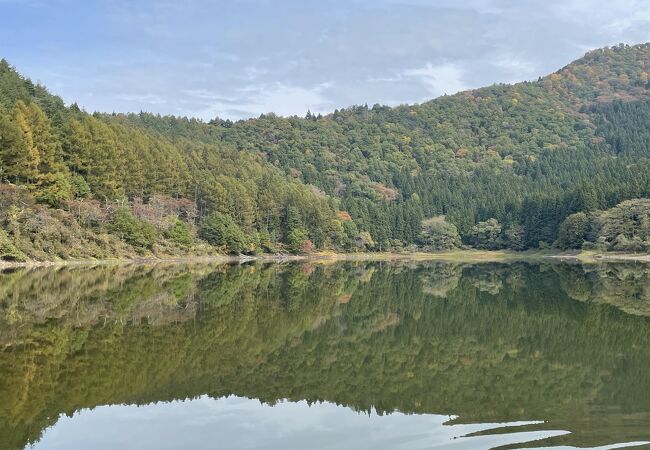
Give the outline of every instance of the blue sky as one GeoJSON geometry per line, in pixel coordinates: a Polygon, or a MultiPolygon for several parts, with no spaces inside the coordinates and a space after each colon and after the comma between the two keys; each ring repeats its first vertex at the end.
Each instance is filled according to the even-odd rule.
{"type": "Polygon", "coordinates": [[[428,0],[229,0],[225,1],[169,0],[0,0],[0,57],[4,57],[22,73],[44,84],[68,103],[75,101],[89,111],[115,112],[141,111],[201,117],[245,118],[272,111],[284,115],[325,112],[355,104],[396,104],[421,102],[440,95],[494,83],[533,79],[562,67],[590,49],[622,42],[632,44],[650,41],[650,1],[630,0],[591,1],[583,0],[428,0]]]}

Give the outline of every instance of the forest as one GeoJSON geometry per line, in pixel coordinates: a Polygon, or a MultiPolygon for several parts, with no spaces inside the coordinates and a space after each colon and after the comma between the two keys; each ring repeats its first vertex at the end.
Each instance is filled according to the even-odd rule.
{"type": "Polygon", "coordinates": [[[0,259],[12,261],[169,255],[287,253],[424,250],[439,251],[462,247],[522,250],[543,248],[650,252],[650,44],[622,45],[593,51],[556,72],[535,81],[493,86],[445,96],[420,104],[394,107],[361,105],[335,111],[331,114],[282,117],[269,113],[256,118],[234,122],[217,118],[209,121],[151,114],[90,114],[50,93],[46,88],[19,74],[5,59],[0,62],[0,259]]]}

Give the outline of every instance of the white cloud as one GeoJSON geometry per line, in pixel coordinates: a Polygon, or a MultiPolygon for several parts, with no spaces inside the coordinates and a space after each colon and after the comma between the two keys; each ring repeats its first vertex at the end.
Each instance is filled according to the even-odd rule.
{"type": "Polygon", "coordinates": [[[206,119],[217,117],[236,119],[272,112],[282,116],[303,115],[309,110],[315,113],[329,112],[333,108],[333,104],[325,95],[325,91],[333,86],[332,83],[322,83],[312,87],[293,86],[280,83],[251,85],[238,89],[239,97],[228,97],[202,90],[196,91],[189,91],[197,97],[207,101],[209,105],[198,113],[199,117],[206,119]]]}
{"type": "Polygon", "coordinates": [[[116,96],[117,99],[130,102],[153,105],[160,105],[168,102],[160,96],[156,94],[121,94],[116,96]]]}
{"type": "Polygon", "coordinates": [[[641,24],[646,24],[650,19],[650,10],[648,6],[647,0],[608,0],[606,6],[603,7],[595,6],[593,1],[589,0],[564,0],[555,4],[552,8],[557,15],[565,20],[570,21],[602,26],[619,34],[624,32],[628,29],[641,24]]]}
{"type": "MultiPolygon", "coordinates": [[[[69,0],[73,14],[51,5],[44,11],[53,18],[44,22],[40,8],[23,8],[23,18],[0,18],[0,42],[14,40],[18,45],[7,47],[3,55],[27,75],[44,83],[69,102],[77,101],[91,111],[148,111],[192,116],[241,118],[271,111],[281,114],[304,114],[308,108],[317,113],[364,103],[400,104],[424,101],[436,96],[500,82],[514,82],[548,74],[592,49],[621,42],[632,44],[650,40],[650,11],[647,0],[528,0],[344,0],[315,2],[251,0],[233,2],[185,1],[155,1],[99,0],[86,8],[81,0],[69,0]],[[75,29],[74,33],[52,33],[52,23],[62,29],[75,29]],[[322,82],[333,81],[335,90],[322,82]]],[[[0,4],[34,3],[42,0],[0,0],[0,4]]]]}
{"type": "Polygon", "coordinates": [[[453,94],[467,89],[466,85],[462,80],[463,72],[460,68],[453,64],[447,63],[435,66],[428,62],[424,67],[402,71],[402,75],[416,80],[423,84],[432,96],[438,96],[446,94],[453,94]]]}
{"type": "Polygon", "coordinates": [[[501,69],[508,74],[508,79],[501,80],[503,82],[517,82],[533,78],[540,71],[535,64],[521,56],[517,56],[513,54],[505,53],[494,58],[492,64],[498,68],[501,69]]]}

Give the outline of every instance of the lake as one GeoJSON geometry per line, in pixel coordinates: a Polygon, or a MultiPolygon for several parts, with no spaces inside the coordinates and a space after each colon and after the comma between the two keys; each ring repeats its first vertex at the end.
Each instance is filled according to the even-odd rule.
{"type": "Polygon", "coordinates": [[[399,262],[306,262],[229,265],[205,264],[110,265],[6,270],[0,274],[0,449],[254,449],[425,449],[602,448],[643,447],[650,439],[650,264],[491,263],[399,262]]]}

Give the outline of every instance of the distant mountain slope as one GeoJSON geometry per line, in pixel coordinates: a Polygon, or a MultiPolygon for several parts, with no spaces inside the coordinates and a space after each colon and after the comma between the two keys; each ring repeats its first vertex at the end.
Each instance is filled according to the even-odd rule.
{"type": "MultiPolygon", "coordinates": [[[[234,123],[218,120],[207,124],[170,117],[131,115],[118,118],[169,135],[191,135],[209,142],[225,142],[241,150],[263,155],[275,165],[304,182],[315,185],[329,194],[344,198],[344,207],[356,211],[361,223],[367,207],[374,216],[381,214],[374,205],[385,200],[407,201],[414,192],[418,194],[424,215],[447,214],[462,230],[471,227],[476,221],[496,217],[503,221],[516,220],[526,213],[522,209],[526,197],[552,196],[563,203],[562,192],[597,183],[600,189],[598,206],[603,208],[630,195],[648,195],[648,171],[632,169],[630,161],[612,160],[612,148],[608,135],[613,130],[603,126],[598,105],[619,101],[647,101],[649,97],[650,44],[595,50],[557,72],[534,82],[493,86],[438,98],[420,105],[401,106],[396,108],[356,106],[323,117],[285,118],[270,115],[234,123]],[[632,193],[622,194],[620,184],[633,179],[638,188],[632,193]]],[[[646,163],[650,149],[637,150],[635,163],[646,163]]],[[[362,225],[370,228],[373,235],[381,232],[369,220],[362,225]]],[[[555,232],[542,233],[542,240],[553,240],[555,232]]],[[[561,216],[566,212],[549,212],[561,216]]]]}
{"type": "Polygon", "coordinates": [[[49,94],[45,89],[22,78],[4,61],[0,67],[0,111],[6,131],[0,143],[4,180],[30,185],[39,200],[57,206],[70,198],[88,196],[105,201],[161,194],[189,199],[198,205],[197,225],[212,211],[227,215],[259,248],[261,235],[269,248],[277,245],[297,248],[308,239],[318,247],[345,248],[394,248],[418,242],[422,218],[445,215],[466,238],[478,222],[493,218],[498,219],[503,246],[522,248],[553,244],[563,219],[574,212],[609,208],[626,199],[650,196],[650,152],[645,129],[650,119],[650,44],[598,49],[539,81],[487,87],[438,98],[420,105],[351,107],[326,116],[280,117],[271,114],[235,123],[219,119],[206,123],[198,120],[147,114],[89,115],[49,94]],[[16,168],[16,153],[33,154],[19,136],[50,128],[52,148],[16,168]],[[34,103],[46,114],[44,119],[37,111],[17,113],[16,102],[34,103]],[[51,168],[41,163],[48,158],[54,162],[51,168]]]}

